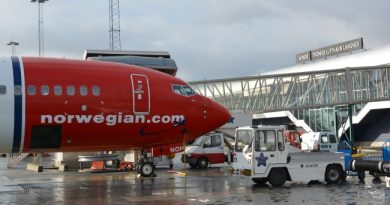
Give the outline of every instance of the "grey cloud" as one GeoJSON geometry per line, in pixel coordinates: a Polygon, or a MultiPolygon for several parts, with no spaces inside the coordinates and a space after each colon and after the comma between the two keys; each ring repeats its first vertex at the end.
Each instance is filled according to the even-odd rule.
{"type": "MultiPolygon", "coordinates": [[[[121,0],[121,24],[122,50],[165,50],[170,52],[179,66],[178,76],[186,80],[195,80],[254,75],[265,71],[294,65],[296,53],[359,37],[364,37],[367,47],[374,47],[390,43],[390,29],[387,22],[390,16],[387,10],[390,2],[383,0],[376,1],[352,0],[343,1],[329,0],[310,1],[290,0],[259,1],[255,0],[203,0],[191,1],[169,0],[162,1],[150,0],[139,0],[131,1],[121,0]]],[[[74,58],[80,58],[85,48],[108,49],[108,0],[56,0],[45,3],[45,54],[48,56],[74,58]]],[[[18,1],[4,0],[0,9],[1,27],[0,38],[0,56],[10,55],[11,49],[4,45],[12,39],[22,42],[16,51],[21,55],[37,55],[37,8],[28,1],[18,1]]]]}

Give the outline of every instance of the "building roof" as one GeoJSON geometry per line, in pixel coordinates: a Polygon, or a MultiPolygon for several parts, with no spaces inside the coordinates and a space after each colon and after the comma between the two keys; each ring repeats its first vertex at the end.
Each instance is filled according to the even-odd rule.
{"type": "Polygon", "coordinates": [[[101,50],[87,49],[84,51],[83,58],[85,60],[91,57],[95,57],[114,56],[133,56],[152,57],[171,58],[170,55],[170,53],[166,51],[129,51],[119,50],[121,51],[116,50],[112,51],[113,50],[101,50]]]}

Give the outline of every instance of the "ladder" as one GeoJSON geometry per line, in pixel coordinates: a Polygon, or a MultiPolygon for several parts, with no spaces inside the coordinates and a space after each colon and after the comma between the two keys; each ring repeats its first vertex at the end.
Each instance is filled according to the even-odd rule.
{"type": "Polygon", "coordinates": [[[16,153],[12,154],[8,154],[8,157],[7,168],[11,168],[15,167],[17,163],[18,163],[28,156],[30,153],[16,153]]]}

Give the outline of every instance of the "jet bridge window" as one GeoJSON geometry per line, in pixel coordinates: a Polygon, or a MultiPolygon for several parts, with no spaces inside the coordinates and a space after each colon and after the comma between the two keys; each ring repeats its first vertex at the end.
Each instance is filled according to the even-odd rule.
{"type": "Polygon", "coordinates": [[[172,87],[174,92],[177,94],[185,96],[191,96],[196,94],[196,93],[190,86],[186,85],[173,85],[172,87]]]}
{"type": "Polygon", "coordinates": [[[0,85],[0,95],[5,95],[6,93],[6,86],[4,85],[0,85]]]}

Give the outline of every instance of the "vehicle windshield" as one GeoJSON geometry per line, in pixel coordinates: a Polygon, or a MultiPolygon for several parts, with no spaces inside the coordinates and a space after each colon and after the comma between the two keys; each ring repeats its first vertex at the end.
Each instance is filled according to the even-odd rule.
{"type": "Polygon", "coordinates": [[[195,146],[201,146],[202,145],[204,141],[207,136],[202,136],[198,138],[197,138],[192,145],[195,146]]]}
{"type": "Polygon", "coordinates": [[[235,150],[237,152],[242,152],[245,146],[248,145],[250,146],[252,142],[253,137],[253,133],[252,130],[238,130],[237,133],[236,137],[235,150]]]}

